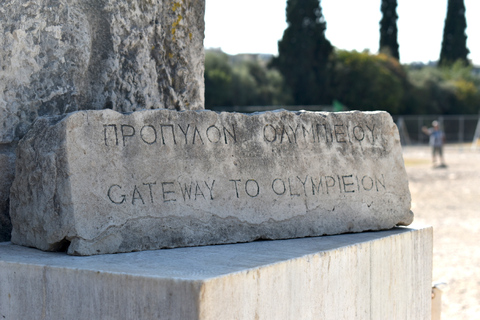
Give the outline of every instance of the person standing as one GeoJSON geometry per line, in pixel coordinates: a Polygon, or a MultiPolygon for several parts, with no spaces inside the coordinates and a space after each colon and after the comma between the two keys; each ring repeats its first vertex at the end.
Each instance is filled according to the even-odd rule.
{"type": "Polygon", "coordinates": [[[434,167],[436,163],[436,156],[438,156],[440,163],[438,167],[445,168],[446,166],[443,155],[443,148],[445,141],[445,136],[444,132],[440,129],[438,121],[432,121],[432,128],[422,127],[422,131],[429,136],[429,143],[432,148],[432,160],[434,167]]]}

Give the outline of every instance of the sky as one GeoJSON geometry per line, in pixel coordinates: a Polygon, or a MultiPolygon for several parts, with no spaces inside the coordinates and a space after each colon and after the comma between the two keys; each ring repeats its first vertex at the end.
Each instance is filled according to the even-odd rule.
{"type": "MultiPolygon", "coordinates": [[[[285,15],[286,0],[206,0],[206,20],[205,40],[204,44],[206,48],[220,48],[228,54],[249,53],[261,53],[278,54],[277,43],[283,37],[283,32],[287,26],[285,15]]],[[[399,0],[397,10],[399,17],[397,22],[400,59],[402,63],[423,62],[435,61],[439,59],[447,6],[447,0],[399,0]]],[[[379,36],[379,24],[381,17],[380,5],[382,0],[322,0],[321,4],[324,17],[327,23],[326,37],[336,47],[340,49],[362,51],[366,49],[373,53],[378,52],[379,36]]],[[[480,12],[480,0],[465,0],[467,23],[467,46],[470,51],[469,59],[476,65],[480,65],[480,19],[474,15],[480,12]]]]}

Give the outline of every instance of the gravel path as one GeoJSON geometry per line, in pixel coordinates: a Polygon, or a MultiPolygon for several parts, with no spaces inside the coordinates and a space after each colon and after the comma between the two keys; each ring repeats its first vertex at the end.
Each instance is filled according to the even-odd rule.
{"type": "Polygon", "coordinates": [[[458,145],[445,147],[445,156],[448,167],[444,169],[434,169],[431,164],[431,150],[426,147],[404,147],[404,156],[412,198],[412,209],[415,214],[415,221],[413,225],[432,225],[434,229],[433,274],[433,282],[444,282],[448,285],[443,289],[442,304],[442,319],[460,319],[471,320],[480,319],[480,147],[475,151],[470,150],[470,145],[458,145]]]}

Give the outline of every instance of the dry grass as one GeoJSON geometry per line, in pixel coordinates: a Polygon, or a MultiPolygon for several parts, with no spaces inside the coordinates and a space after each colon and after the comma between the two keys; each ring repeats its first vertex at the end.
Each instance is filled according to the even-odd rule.
{"type": "Polygon", "coordinates": [[[412,197],[412,209],[415,214],[415,220],[414,225],[432,225],[434,229],[433,282],[446,282],[442,300],[442,319],[480,319],[480,148],[476,151],[470,150],[470,146],[459,145],[446,147],[445,154],[448,169],[432,169],[430,148],[424,147],[405,147],[404,156],[412,197]]]}

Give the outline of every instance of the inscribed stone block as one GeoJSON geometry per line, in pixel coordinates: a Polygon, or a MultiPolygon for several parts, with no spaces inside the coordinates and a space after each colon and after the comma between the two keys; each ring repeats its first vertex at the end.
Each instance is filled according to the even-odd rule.
{"type": "Polygon", "coordinates": [[[390,116],[384,112],[315,113],[278,111],[250,115],[201,111],[150,110],[126,114],[106,110],[77,112],[64,117],[40,118],[21,142],[18,149],[16,177],[11,191],[12,242],[47,250],[67,250],[70,254],[85,255],[187,246],[242,242],[260,239],[281,239],[386,229],[411,223],[410,196],[397,129],[390,116]]]}

